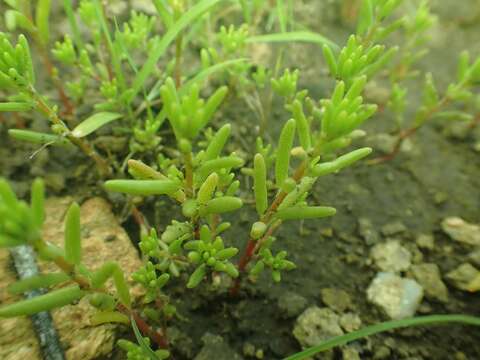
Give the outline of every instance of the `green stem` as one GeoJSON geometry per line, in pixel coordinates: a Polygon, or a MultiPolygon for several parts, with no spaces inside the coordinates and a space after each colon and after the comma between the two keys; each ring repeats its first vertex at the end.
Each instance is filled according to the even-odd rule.
{"type": "Polygon", "coordinates": [[[185,187],[187,198],[191,198],[194,196],[193,179],[193,167],[192,152],[184,153],[185,178],[185,187]]]}

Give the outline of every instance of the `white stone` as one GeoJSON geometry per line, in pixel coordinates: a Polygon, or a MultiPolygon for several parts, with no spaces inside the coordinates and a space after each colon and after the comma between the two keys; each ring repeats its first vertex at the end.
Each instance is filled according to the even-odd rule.
{"type": "Polygon", "coordinates": [[[367,297],[370,302],[378,306],[392,319],[399,319],[411,317],[414,315],[423,298],[423,288],[415,281],[411,279],[406,279],[392,273],[380,272],[374,279],[367,290],[367,297]]]}
{"type": "Polygon", "coordinates": [[[391,240],[384,243],[377,244],[373,247],[371,252],[371,256],[375,264],[380,270],[390,272],[397,272],[406,271],[410,267],[411,263],[411,254],[406,248],[402,246],[398,240],[391,240]]]}
{"type": "Polygon", "coordinates": [[[450,236],[453,240],[469,245],[480,246],[480,226],[476,224],[471,224],[458,217],[450,217],[442,220],[441,226],[444,232],[450,236]]]}

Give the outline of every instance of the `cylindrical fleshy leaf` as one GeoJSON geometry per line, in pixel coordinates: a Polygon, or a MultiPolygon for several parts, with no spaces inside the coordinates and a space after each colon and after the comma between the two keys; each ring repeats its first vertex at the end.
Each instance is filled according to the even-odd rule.
{"type": "Polygon", "coordinates": [[[76,285],[46,293],[47,294],[0,307],[0,317],[7,317],[5,318],[27,315],[31,315],[43,311],[48,311],[55,308],[67,305],[79,299],[84,296],[84,292],[76,285]]]}
{"type": "Polygon", "coordinates": [[[296,124],[297,131],[299,138],[301,146],[307,151],[311,148],[311,142],[310,127],[306,117],[304,113],[302,104],[299,100],[295,100],[292,105],[293,114],[296,124]]]}
{"type": "Polygon", "coordinates": [[[229,138],[231,130],[231,124],[226,124],[220,128],[210,142],[205,152],[205,159],[206,161],[215,159],[219,156],[229,138]]]}
{"type": "Polygon", "coordinates": [[[8,286],[9,293],[14,294],[19,294],[36,289],[43,288],[47,288],[61,283],[70,280],[70,278],[67,274],[63,273],[52,273],[48,274],[41,274],[26,278],[20,280],[8,286]]]}
{"type": "Polygon", "coordinates": [[[255,240],[259,239],[260,237],[264,235],[267,229],[267,225],[265,223],[258,221],[259,222],[255,222],[252,226],[250,233],[251,238],[255,240]]]}
{"type": "Polygon", "coordinates": [[[332,161],[316,165],[312,170],[313,175],[317,176],[317,177],[326,175],[335,172],[344,168],[367,156],[372,152],[372,148],[364,148],[358,149],[347,154],[343,155],[332,161]]]}
{"type": "Polygon", "coordinates": [[[203,177],[205,177],[212,172],[216,172],[222,169],[227,169],[240,167],[244,163],[242,159],[236,156],[230,156],[226,157],[223,157],[212,160],[207,161],[202,164],[197,171],[203,177]]]}
{"type": "Polygon", "coordinates": [[[206,265],[202,264],[194,271],[190,277],[186,286],[191,289],[191,288],[195,288],[203,279],[206,273],[206,265]]]}
{"type": "Polygon", "coordinates": [[[218,214],[227,212],[234,211],[242,207],[243,203],[240,198],[234,197],[226,196],[210,200],[206,205],[205,210],[207,214],[218,214]]]}
{"type": "Polygon", "coordinates": [[[290,152],[292,148],[295,132],[295,127],[296,127],[294,119],[290,119],[284,126],[280,135],[279,142],[276,154],[276,162],[275,167],[276,183],[278,187],[281,187],[283,183],[288,176],[289,167],[290,159],[290,152]]]}
{"type": "Polygon", "coordinates": [[[328,45],[324,44],[322,49],[325,60],[329,68],[331,75],[331,76],[336,77],[337,73],[337,64],[333,53],[331,49],[328,45]]]}
{"type": "Polygon", "coordinates": [[[81,261],[81,249],[80,214],[80,208],[77,203],[73,203],[68,210],[66,215],[65,224],[65,257],[68,262],[75,265],[79,265],[81,261]]]}
{"type": "Polygon", "coordinates": [[[294,206],[289,208],[278,211],[275,216],[281,220],[297,220],[319,218],[332,216],[336,213],[336,209],[331,207],[317,206],[294,206]]]}
{"type": "Polygon", "coordinates": [[[33,107],[31,103],[23,102],[0,102],[0,112],[18,112],[29,111],[33,109],[33,107]]]}
{"type": "Polygon", "coordinates": [[[254,190],[256,205],[257,214],[261,215],[265,212],[268,206],[267,177],[266,165],[263,156],[260,154],[256,154],[254,158],[254,190]]]}
{"type": "Polygon", "coordinates": [[[175,182],[168,180],[112,180],[105,182],[105,188],[109,191],[120,192],[133,195],[141,195],[145,196],[152,195],[162,195],[160,194],[172,195],[179,189],[179,185],[175,182]]]}
{"type": "Polygon", "coordinates": [[[198,203],[201,204],[205,204],[210,200],[211,200],[217,186],[219,178],[217,174],[215,173],[211,173],[207,178],[201,186],[198,192],[197,199],[198,203]]]}

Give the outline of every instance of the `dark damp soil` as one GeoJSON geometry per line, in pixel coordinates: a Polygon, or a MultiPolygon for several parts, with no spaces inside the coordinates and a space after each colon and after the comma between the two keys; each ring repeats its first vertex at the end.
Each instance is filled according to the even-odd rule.
{"type": "MultiPolygon", "coordinates": [[[[174,359],[193,359],[203,347],[202,337],[214,352],[209,359],[234,359],[234,352],[243,355],[248,347],[263,351],[263,359],[280,359],[301,349],[292,334],[296,316],[287,318],[278,301],[288,292],[298,294],[307,301],[302,308],[315,305],[323,307],[321,290],[327,288],[344,289],[351,301],[350,310],[361,318],[363,325],[373,324],[387,319],[376,307],[367,302],[366,290],[377,271],[368,263],[371,246],[386,239],[379,231],[387,224],[402,223],[406,229],[396,236],[415,254],[417,261],[438,264],[442,276],[466,261],[467,251],[455,245],[440,229],[441,220],[449,216],[458,216],[470,222],[478,222],[480,213],[480,155],[472,149],[480,134],[475,128],[463,138],[448,136],[448,129],[453,125],[433,122],[424,127],[411,139],[412,150],[384,164],[373,166],[362,164],[319,180],[314,191],[312,202],[337,207],[337,215],[330,220],[285,223],[278,235],[276,247],[287,250],[297,269],[284,275],[281,284],[273,284],[265,273],[255,284],[246,283],[237,299],[230,298],[222,285],[213,291],[211,285],[201,285],[197,291],[187,291],[173,283],[169,288],[180,318],[171,322],[169,332],[174,344],[174,359]],[[372,243],[366,242],[359,232],[359,219],[369,219],[378,238],[372,243]],[[418,249],[414,240],[421,234],[434,234],[436,246],[430,250],[418,249]],[[207,333],[221,335],[223,341],[211,336],[203,337],[207,333]]],[[[53,149],[43,150],[32,159],[28,158],[35,149],[9,140],[5,130],[16,121],[9,120],[0,124],[0,174],[12,180],[19,194],[26,196],[32,176],[45,176],[52,196],[70,194],[80,198],[103,193],[95,187],[96,180],[89,169],[91,165],[74,151],[53,149]]],[[[386,359],[480,359],[480,329],[456,326],[399,330],[361,340],[351,345],[362,359],[381,359],[381,348],[386,359]]],[[[461,50],[466,48],[476,55],[480,54],[480,21],[467,22],[480,7],[477,1],[453,1],[433,0],[433,8],[439,17],[439,23],[432,32],[431,52],[419,66],[422,70],[433,72],[440,89],[454,78],[456,58],[461,50]]],[[[342,43],[349,34],[350,26],[339,18],[339,6],[334,2],[305,1],[298,11],[299,21],[304,20],[309,27],[342,43]]],[[[326,77],[320,51],[314,47],[295,45],[288,63],[303,70],[302,83],[316,99],[327,95],[332,83],[326,77]]],[[[241,100],[233,100],[223,110],[223,118],[232,122],[235,134],[232,149],[253,150],[255,119],[241,100]]],[[[424,314],[457,313],[480,315],[480,295],[458,290],[447,284],[450,296],[445,304],[424,299],[418,313],[424,314]]],[[[239,217],[231,218],[233,226],[226,237],[240,247],[245,243],[254,212],[246,210],[239,217]]],[[[393,119],[389,113],[379,113],[365,127],[369,134],[392,131],[393,119]]],[[[267,134],[275,138],[285,119],[285,113],[275,105],[267,134]]],[[[138,238],[137,226],[129,219],[124,223],[133,240],[138,238]]],[[[319,358],[345,359],[340,348],[319,358]]],[[[249,180],[242,177],[243,193],[247,199],[251,197],[249,180]]],[[[415,109],[419,94],[412,91],[409,106],[409,114],[415,109]]],[[[148,202],[142,210],[153,215],[157,207],[148,202]]],[[[164,227],[168,220],[160,214],[159,218],[150,221],[164,227]]],[[[420,79],[412,81],[413,89],[420,89],[420,79]]],[[[368,137],[358,142],[364,146],[371,146],[368,137]]],[[[109,197],[118,204],[119,216],[121,208],[118,197],[109,197]]],[[[44,127],[37,118],[33,123],[36,128],[44,127]]],[[[125,356],[117,353],[116,359],[125,356]]],[[[377,88],[382,89],[381,79],[377,88]]]]}

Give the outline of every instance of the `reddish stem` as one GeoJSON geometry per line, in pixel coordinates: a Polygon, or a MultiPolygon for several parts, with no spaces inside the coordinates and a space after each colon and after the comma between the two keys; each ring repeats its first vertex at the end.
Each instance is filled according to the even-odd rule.
{"type": "MultiPolygon", "coordinates": [[[[64,109],[63,115],[73,115],[75,109],[65,92],[62,84],[57,77],[55,72],[55,68],[49,57],[47,52],[43,45],[38,45],[37,47],[39,50],[47,72],[49,75],[56,89],[60,99],[63,105],[64,109]]],[[[40,44],[40,40],[38,40],[36,44],[40,44]]]]}
{"type": "Polygon", "coordinates": [[[402,144],[403,144],[403,141],[414,134],[415,134],[418,129],[418,127],[413,127],[406,130],[402,131],[398,137],[396,142],[392,151],[384,156],[377,158],[374,159],[367,162],[369,165],[373,165],[378,164],[392,160],[399,152],[402,144]]]}
{"type": "Polygon", "coordinates": [[[127,308],[122,304],[118,304],[116,309],[130,317],[131,316],[135,321],[139,330],[144,336],[148,337],[157,344],[160,348],[165,349],[169,349],[169,344],[167,339],[164,334],[154,330],[144,321],[142,317],[132,310],[127,308]]]}
{"type": "MultiPolygon", "coordinates": [[[[239,276],[235,280],[230,290],[230,296],[237,296],[240,286],[241,276],[245,271],[247,266],[254,256],[259,247],[258,245],[262,243],[266,239],[271,236],[277,227],[278,226],[271,226],[267,232],[262,238],[261,240],[255,240],[251,238],[248,241],[243,254],[239,261],[237,268],[239,272],[239,276]]],[[[288,194],[284,191],[280,191],[269,208],[259,221],[268,224],[272,220],[273,216],[282,202],[288,194]]],[[[292,178],[297,182],[304,176],[307,167],[307,163],[305,160],[295,171],[292,178]]]]}

